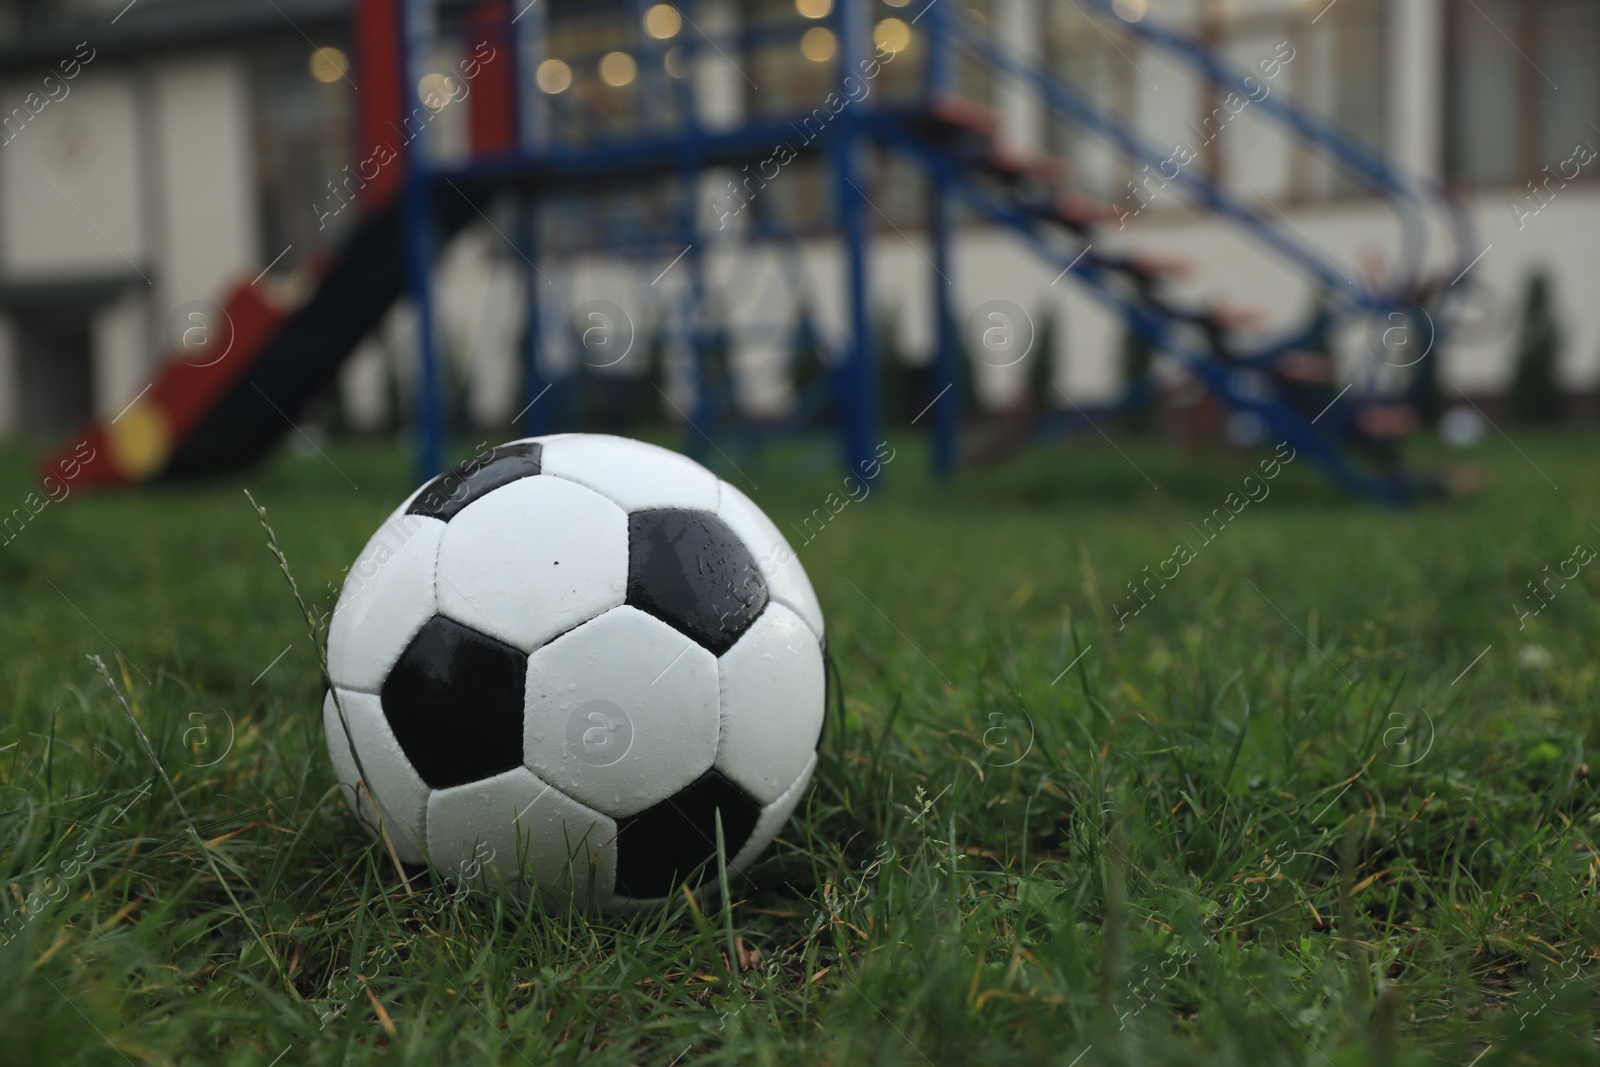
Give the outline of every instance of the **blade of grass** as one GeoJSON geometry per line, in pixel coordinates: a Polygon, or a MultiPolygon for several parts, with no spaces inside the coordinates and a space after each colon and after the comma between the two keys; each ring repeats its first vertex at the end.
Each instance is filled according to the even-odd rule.
{"type": "Polygon", "coordinates": [[[165,784],[192,837],[215,877],[253,938],[265,954],[291,997],[297,1001],[303,999],[284,971],[282,964],[251,920],[216,863],[215,859],[183,803],[179,794],[156,754],[152,744],[134,714],[126,699],[116,685],[103,660],[97,655],[89,655],[90,659],[113,694],[139,739],[146,754],[165,784]]]}

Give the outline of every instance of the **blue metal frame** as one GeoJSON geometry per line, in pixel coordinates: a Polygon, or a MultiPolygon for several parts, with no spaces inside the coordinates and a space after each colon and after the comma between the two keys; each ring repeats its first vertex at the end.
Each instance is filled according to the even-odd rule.
{"type": "MultiPolygon", "coordinates": [[[[870,484],[882,470],[872,460],[881,434],[877,376],[870,323],[870,280],[867,256],[870,233],[867,216],[865,119],[863,102],[854,105],[842,107],[829,131],[834,136],[829,152],[834,171],[838,221],[843,236],[848,310],[846,352],[836,374],[838,385],[836,395],[844,438],[844,453],[847,469],[870,484]]],[[[868,56],[868,7],[861,3],[846,3],[836,6],[835,23],[839,44],[839,92],[849,98],[845,82],[868,56]]]]}
{"type": "Polygon", "coordinates": [[[1246,80],[1251,76],[1223,62],[1200,41],[1148,19],[1129,23],[1117,16],[1112,0],[1083,0],[1088,5],[1144,41],[1173,56],[1217,86],[1250,97],[1252,108],[1282,123],[1306,143],[1323,150],[1396,206],[1406,237],[1399,275],[1409,282],[1417,282],[1426,263],[1422,251],[1426,238],[1426,223],[1417,217],[1424,202],[1431,202],[1445,217],[1455,245],[1452,276],[1476,255],[1471,226],[1461,201],[1437,183],[1402,171],[1379,152],[1332,123],[1298,105],[1282,91],[1255,98],[1246,80]]]}
{"type": "Polygon", "coordinates": [[[547,388],[554,389],[555,382],[546,382],[540,356],[543,323],[541,311],[543,304],[541,286],[548,284],[535,267],[538,260],[537,214],[539,201],[531,194],[519,199],[517,225],[517,251],[527,268],[523,270],[525,317],[524,330],[521,342],[521,363],[523,372],[521,430],[525,436],[540,436],[553,430],[552,404],[542,404],[547,388]]]}
{"type": "MultiPolygon", "coordinates": [[[[1287,233],[1238,200],[1195,167],[1180,167],[1173,178],[1160,173],[1162,181],[1179,184],[1205,207],[1241,226],[1245,231],[1326,285],[1340,301],[1365,310],[1384,311],[1397,307],[1391,296],[1358,286],[1350,276],[1340,271],[1321,250],[1302,237],[1287,233]]],[[[1166,153],[1048,73],[1044,68],[1011,55],[995,44],[968,29],[943,23],[955,44],[966,53],[1005,76],[1024,81],[1037,91],[1046,103],[1075,122],[1105,137],[1136,162],[1159,169],[1172,153],[1166,153]]]]}
{"type": "MultiPolygon", "coordinates": [[[[418,449],[415,459],[419,482],[432,477],[443,469],[444,419],[440,359],[432,293],[431,273],[436,251],[435,227],[430,200],[432,181],[428,156],[427,122],[422,122],[406,150],[402,197],[406,275],[408,289],[417,318],[419,366],[419,380],[417,398],[418,449]]],[[[406,46],[405,87],[413,101],[424,72],[426,52],[435,35],[433,0],[404,0],[402,23],[406,46]]]]}
{"type": "MultiPolygon", "coordinates": [[[[960,455],[960,432],[964,402],[960,364],[962,355],[953,301],[955,267],[953,254],[954,226],[951,184],[940,173],[929,174],[929,234],[933,249],[933,272],[929,279],[933,294],[935,337],[933,420],[933,469],[938,478],[950,477],[958,466],[960,455]]],[[[926,88],[931,99],[937,99],[948,93],[953,80],[953,58],[947,45],[950,4],[931,3],[920,16],[926,20],[930,41],[925,71],[926,88]]]]}
{"type": "Polygon", "coordinates": [[[965,170],[908,134],[892,132],[887,134],[898,146],[916,155],[979,214],[1020,234],[1041,257],[1064,268],[1072,262],[1076,282],[1121,313],[1127,322],[1156,346],[1173,355],[1232,408],[1258,415],[1270,431],[1299,451],[1304,451],[1332,480],[1354,493],[1389,503],[1403,503],[1416,497],[1414,486],[1376,478],[1352,464],[1331,435],[1323,433],[1286,406],[1243,389],[1233,369],[1187,342],[1169,320],[1125,295],[1113,282],[1109,270],[1090,257],[1079,258],[1041,234],[1037,219],[983,190],[965,170]]]}
{"type": "MultiPolygon", "coordinates": [[[[1224,360],[1192,343],[1189,335],[1204,313],[1132,298],[1112,279],[1131,268],[1106,254],[1063,242],[1034,204],[993,193],[975,178],[972,161],[929,142],[915,131],[931,103],[951,92],[958,55],[1031,88],[1054,113],[1103,137],[1138,163],[1159,168],[1167,154],[1035,63],[1014,56],[959,22],[949,4],[928,0],[914,17],[926,49],[922,100],[887,108],[877,95],[850,103],[802,151],[822,154],[831,171],[836,228],[844,245],[840,283],[847,286],[846,334],[830,380],[844,459],[852,472],[866,478],[883,429],[870,315],[868,164],[872,144],[891,146],[916,158],[930,179],[928,212],[936,341],[933,463],[941,475],[957,466],[963,405],[960,343],[953,305],[953,215],[958,198],[983,217],[1014,230],[1048,261],[1077,264],[1072,279],[1121,313],[1130,326],[1179,359],[1231,407],[1258,415],[1271,430],[1314,458],[1341,485],[1380,500],[1401,500],[1415,492],[1404,480],[1367,474],[1342,453],[1337,436],[1315,428],[1285,404],[1241,387],[1240,374],[1303,341],[1304,331],[1224,360]]],[[[692,80],[705,51],[744,53],[755,46],[796,39],[804,29],[827,24],[838,36],[838,92],[871,53],[869,0],[839,0],[827,18],[743,26],[713,39],[700,34],[696,0],[680,0],[688,30],[675,42],[690,76],[670,79],[659,67],[667,46],[645,36],[642,20],[650,0],[627,0],[641,65],[637,132],[569,143],[558,132],[564,102],[545,95],[534,85],[534,69],[546,50],[545,6],[529,5],[517,17],[519,144],[514,150],[447,168],[433,164],[419,135],[407,154],[403,201],[408,292],[416,305],[419,329],[418,466],[425,477],[441,468],[444,436],[440,362],[429,272],[436,245],[431,196],[445,181],[473,198],[507,186],[524,190],[516,244],[530,266],[528,332],[524,340],[525,404],[541,390],[536,214],[539,195],[666,176],[681,183],[675,235],[634,232],[607,244],[611,251],[670,257],[685,249],[687,325],[697,388],[688,448],[699,454],[720,410],[707,381],[707,287],[697,199],[706,169],[761,159],[795,129],[788,119],[750,118],[727,130],[703,127],[692,80]]],[[[1239,226],[1329,292],[1340,314],[1414,313],[1427,229],[1422,213],[1432,205],[1448,210],[1459,261],[1474,247],[1460,205],[1442,189],[1400,173],[1378,153],[1277,93],[1251,100],[1254,108],[1351,170],[1392,203],[1402,226],[1402,287],[1360,285],[1299,232],[1289,233],[1190,166],[1163,181],[1180,183],[1198,203],[1239,226]]],[[[1090,8],[1196,70],[1214,85],[1245,93],[1245,77],[1192,39],[1150,22],[1123,23],[1106,0],[1083,0],[1090,8]]],[[[398,0],[404,4],[407,84],[417,85],[434,35],[433,0],[398,0]]],[[[524,432],[535,433],[550,424],[550,405],[528,414],[524,432]]],[[[768,228],[750,226],[750,239],[786,239],[768,228]]]]}

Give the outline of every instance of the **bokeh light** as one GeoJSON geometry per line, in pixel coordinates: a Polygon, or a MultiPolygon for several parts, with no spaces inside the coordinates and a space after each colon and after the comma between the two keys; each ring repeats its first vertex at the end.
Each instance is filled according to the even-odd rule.
{"type": "Polygon", "coordinates": [[[310,73],[318,82],[331,83],[345,77],[349,64],[346,54],[340,49],[333,47],[320,47],[313,51],[309,60],[310,73]]]}
{"type": "Polygon", "coordinates": [[[666,3],[660,3],[649,8],[645,16],[645,27],[650,36],[659,39],[669,39],[677,35],[682,25],[681,15],[673,5],[666,3]]]}
{"type": "Polygon", "coordinates": [[[613,87],[621,87],[629,84],[636,78],[637,68],[634,58],[626,52],[614,51],[603,56],[598,65],[599,76],[604,83],[613,87]]]}
{"type": "Polygon", "coordinates": [[[572,71],[568,64],[559,59],[552,58],[542,61],[536,70],[535,79],[539,89],[548,94],[558,94],[566,90],[572,84],[572,71]]]}
{"type": "Polygon", "coordinates": [[[827,27],[813,27],[802,36],[800,47],[803,57],[814,62],[824,62],[832,58],[836,51],[837,46],[835,36],[827,27]]]}
{"type": "Polygon", "coordinates": [[[880,50],[891,54],[901,52],[909,46],[911,39],[911,28],[904,20],[894,17],[882,19],[874,28],[873,37],[874,42],[880,50]]]}
{"type": "Polygon", "coordinates": [[[439,111],[451,102],[455,84],[448,76],[438,72],[429,72],[418,81],[417,94],[422,103],[432,110],[439,111]]]}

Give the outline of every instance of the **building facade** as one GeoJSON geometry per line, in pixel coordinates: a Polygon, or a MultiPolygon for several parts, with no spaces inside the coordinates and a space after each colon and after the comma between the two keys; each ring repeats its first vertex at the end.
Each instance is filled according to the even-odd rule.
{"type": "MultiPolygon", "coordinates": [[[[352,154],[355,70],[342,0],[62,0],[45,4],[0,0],[0,436],[48,439],[89,415],[116,416],[196,321],[192,314],[242,279],[293,301],[360,211],[359,192],[340,182],[352,154]]],[[[1261,72],[1263,92],[1284,92],[1320,111],[1416,173],[1461,191],[1483,248],[1470,273],[1475,323],[1435,352],[1446,388],[1493,395],[1509,381],[1522,291],[1537,271],[1550,277],[1563,342],[1560,377],[1570,391],[1591,392],[1600,378],[1600,305],[1585,293],[1600,264],[1600,4],[1583,0],[1117,0],[1123,20],[1159,20],[1189,30],[1236,65],[1261,72]]],[[[1397,226],[1387,204],[1249,108],[1229,113],[1194,74],[1074,4],[1051,0],[965,0],[962,16],[1015,54],[1039,61],[1157,143],[1193,144],[1198,165],[1232,192],[1318,243],[1342,269],[1380,277],[1394,266],[1397,226]]],[[[751,412],[777,412],[788,402],[783,333],[758,327],[810,315],[823,334],[841,330],[845,304],[822,174],[796,164],[748,197],[729,173],[702,181],[709,282],[733,334],[742,396],[751,412]],[[801,234],[795,244],[750,243],[758,222],[781,217],[801,234]]],[[[993,107],[1011,147],[1064,159],[1072,187],[1113,207],[1105,241],[1184,259],[1190,270],[1175,283],[1186,296],[1254,308],[1265,331],[1305,316],[1317,294],[1247,236],[1185,201],[1175,187],[1153,186],[1116,150],[1057,118],[1030,92],[963,70],[962,93],[993,107]]],[[[519,408],[518,348],[528,294],[517,254],[491,219],[464,232],[439,260],[442,334],[473,421],[500,426],[519,408]]],[[[999,231],[964,225],[953,267],[958,313],[1004,299],[1055,327],[1048,331],[1057,380],[1073,398],[1102,399],[1117,389],[1122,322],[999,231]]],[[[651,281],[667,263],[598,250],[579,239],[585,203],[554,211],[549,287],[539,294],[546,361],[556,370],[576,359],[569,311],[603,298],[623,307],[645,333],[670,316],[679,280],[651,281]]],[[[630,57],[634,5],[557,2],[549,6],[551,59],[613,50],[597,66],[563,62],[540,71],[539,85],[579,122],[626,131],[629,109],[647,82],[630,57]]],[[[930,266],[922,246],[919,175],[887,156],[874,162],[871,197],[879,215],[871,299],[900,359],[926,361],[932,348],[930,266]]],[[[661,60],[669,77],[693,80],[708,125],[821,99],[834,78],[830,42],[810,35],[797,46],[750,51],[676,70],[670,48],[661,60]]],[[[398,306],[348,363],[341,380],[345,417],[358,429],[392,424],[413,371],[412,317],[398,306]]],[[[914,90],[919,42],[906,1],[875,0],[874,23],[897,57],[873,89],[884,100],[914,90]]],[[[714,36],[765,18],[826,15],[831,0],[699,0],[694,26],[714,36]]],[[[468,93],[436,94],[429,150],[446,158],[466,152],[468,93]]],[[[1017,367],[978,367],[980,399],[1001,404],[1020,382],[1017,367]]],[[[1361,360],[1364,338],[1344,338],[1345,359],[1361,360]]],[[[460,58],[441,45],[440,71],[460,58]]]]}

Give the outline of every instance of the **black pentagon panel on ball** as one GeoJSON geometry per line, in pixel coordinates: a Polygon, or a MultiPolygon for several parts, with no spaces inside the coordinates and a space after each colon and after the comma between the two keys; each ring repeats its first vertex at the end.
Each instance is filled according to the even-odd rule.
{"type": "Polygon", "coordinates": [[[486,453],[469,458],[451,470],[434,478],[415,498],[407,509],[407,513],[425,515],[448,521],[468,505],[493,490],[520,479],[539,474],[541,469],[541,446],[537,441],[497,446],[486,453]]]}
{"type": "Polygon", "coordinates": [[[708,872],[702,868],[716,856],[716,815],[720,810],[725,854],[730,862],[748,840],[760,815],[760,804],[713,768],[675,795],[633,816],[618,820],[616,893],[636,899],[668,897],[687,879],[698,871],[702,879],[708,872]]]}
{"type": "Polygon", "coordinates": [[[685,509],[664,509],[633,512],[629,517],[629,567],[626,602],[666,622],[717,656],[728,650],[759,616],[768,602],[767,584],[748,547],[723,520],[709,512],[685,509]]]}
{"type": "Polygon", "coordinates": [[[522,763],[524,694],[527,657],[517,649],[437,614],[428,621],[406,648],[384,682],[379,696],[385,718],[410,763],[429,786],[442,788],[479,780],[514,768],[522,763]]]}

